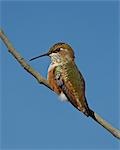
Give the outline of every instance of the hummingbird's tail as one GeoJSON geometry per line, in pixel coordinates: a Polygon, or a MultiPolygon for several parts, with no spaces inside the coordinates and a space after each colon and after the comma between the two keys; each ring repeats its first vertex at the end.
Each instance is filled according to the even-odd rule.
{"type": "Polygon", "coordinates": [[[82,112],[88,117],[89,117],[93,118],[96,122],[95,112],[91,109],[89,107],[84,111],[86,112],[82,112]]]}
{"type": "Polygon", "coordinates": [[[89,107],[87,102],[86,97],[84,97],[85,105],[85,109],[83,111],[84,114],[88,117],[92,115],[93,115],[93,113],[89,107]]]}
{"type": "Polygon", "coordinates": [[[89,107],[88,107],[84,110],[83,111],[83,112],[87,117],[91,116],[91,111],[89,107]]]}

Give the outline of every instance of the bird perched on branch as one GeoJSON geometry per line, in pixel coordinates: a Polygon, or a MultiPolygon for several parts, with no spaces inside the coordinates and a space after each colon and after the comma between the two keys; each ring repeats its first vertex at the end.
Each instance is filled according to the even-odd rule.
{"type": "Polygon", "coordinates": [[[48,81],[53,90],[59,95],[62,100],[66,101],[66,100],[68,101],[76,108],[80,111],[84,113],[86,116],[90,116],[91,114],[91,110],[89,109],[87,101],[85,95],[85,82],[83,77],[81,73],[78,69],[75,63],[75,58],[73,49],[68,44],[64,43],[58,43],[54,45],[53,45],[48,52],[42,55],[35,57],[30,60],[31,61],[40,57],[47,56],[49,56],[51,59],[51,63],[48,70],[48,81]]]}

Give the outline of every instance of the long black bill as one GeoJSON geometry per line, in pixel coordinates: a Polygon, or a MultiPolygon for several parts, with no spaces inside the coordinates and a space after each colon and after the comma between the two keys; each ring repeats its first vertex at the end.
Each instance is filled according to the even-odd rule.
{"type": "Polygon", "coordinates": [[[44,56],[49,56],[49,53],[45,53],[45,54],[35,57],[29,60],[30,61],[31,61],[44,56]]]}

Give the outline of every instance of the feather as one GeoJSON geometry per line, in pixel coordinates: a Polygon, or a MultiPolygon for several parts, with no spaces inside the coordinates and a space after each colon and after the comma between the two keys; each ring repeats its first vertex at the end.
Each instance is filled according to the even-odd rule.
{"type": "Polygon", "coordinates": [[[77,68],[78,67],[74,64],[71,63],[71,62],[64,65],[60,65],[58,68],[58,65],[55,69],[55,76],[56,84],[58,85],[65,95],[70,103],[76,108],[81,111],[87,116],[89,116],[89,109],[85,96],[85,83],[83,78],[81,74],[77,68]]]}

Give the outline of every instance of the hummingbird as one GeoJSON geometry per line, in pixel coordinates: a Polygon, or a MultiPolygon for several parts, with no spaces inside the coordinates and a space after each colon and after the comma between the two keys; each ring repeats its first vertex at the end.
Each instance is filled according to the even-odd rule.
{"type": "Polygon", "coordinates": [[[85,95],[85,81],[75,62],[75,57],[74,52],[70,45],[66,43],[61,42],[54,44],[49,50],[48,52],[42,55],[40,55],[29,60],[31,61],[44,56],[49,56],[51,60],[51,63],[48,69],[48,73],[47,77],[49,85],[50,85],[54,92],[58,94],[60,98],[64,101],[68,101],[69,102],[77,109],[86,115],[87,117],[91,115],[91,111],[88,105],[85,95]]]}

